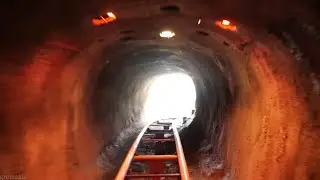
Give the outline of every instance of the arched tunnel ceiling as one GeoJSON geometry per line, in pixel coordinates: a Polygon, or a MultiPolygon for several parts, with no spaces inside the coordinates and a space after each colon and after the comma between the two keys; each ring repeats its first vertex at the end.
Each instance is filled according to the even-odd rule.
{"type": "Polygon", "coordinates": [[[320,146],[317,127],[319,120],[319,41],[317,1],[297,1],[207,0],[150,0],[136,1],[124,0],[102,1],[58,1],[50,0],[37,3],[27,2],[8,2],[8,9],[1,12],[6,16],[3,28],[7,33],[2,42],[6,44],[1,52],[0,81],[5,85],[0,89],[1,98],[0,113],[4,120],[0,122],[1,134],[0,141],[8,145],[0,150],[0,171],[9,174],[22,174],[31,179],[103,179],[112,179],[106,171],[119,164],[132,139],[128,140],[122,137],[134,137],[136,129],[129,128],[138,118],[149,76],[165,72],[167,67],[191,73],[196,83],[198,115],[186,133],[181,134],[190,166],[194,172],[202,171],[194,166],[206,167],[210,160],[212,166],[223,166],[224,175],[239,179],[316,179],[320,176],[317,165],[319,161],[320,153],[316,148],[320,146]],[[92,26],[91,19],[110,10],[116,14],[117,20],[107,25],[99,27],[92,26]],[[215,21],[226,17],[240,29],[236,33],[223,30],[215,25],[215,21]],[[173,29],[177,35],[172,39],[160,39],[158,33],[165,28],[173,29]],[[165,12],[160,8],[169,5],[178,6],[180,12],[165,12]],[[95,117],[95,110],[102,114],[100,119],[95,117]],[[97,160],[101,157],[106,160],[98,165],[97,160]],[[196,24],[200,17],[202,21],[200,25],[196,24]],[[205,157],[198,151],[204,151],[205,157]]]}
{"type": "MultiPolygon", "coordinates": [[[[131,25],[127,24],[127,26],[133,25],[138,22],[140,18],[159,16],[166,16],[160,9],[161,6],[168,5],[177,5],[180,9],[179,16],[184,16],[190,19],[195,19],[199,17],[206,19],[213,20],[223,17],[227,17],[238,21],[247,25],[266,25],[282,21],[290,18],[294,18],[298,14],[303,21],[309,21],[316,24],[318,22],[313,18],[316,13],[316,1],[308,3],[304,1],[262,1],[239,0],[219,1],[210,1],[204,0],[200,1],[192,0],[170,1],[161,0],[156,1],[84,1],[78,4],[71,2],[49,0],[36,4],[25,2],[8,2],[6,10],[2,11],[6,16],[12,18],[5,18],[4,23],[9,25],[3,27],[5,31],[16,34],[14,37],[10,36],[10,40],[8,40],[8,44],[13,41],[17,43],[21,40],[25,40],[24,43],[28,42],[39,43],[46,35],[63,31],[75,35],[83,28],[90,31],[90,24],[91,18],[107,11],[114,11],[121,20],[129,19],[131,25]],[[36,35],[39,37],[36,40],[32,37],[36,35]],[[301,7],[308,7],[307,11],[301,7]],[[23,16],[23,20],[18,19],[23,16]],[[39,27],[40,24],[44,26],[39,27]]],[[[88,41],[81,40],[78,46],[88,41]]],[[[141,27],[137,26],[134,29],[141,27]]],[[[121,27],[126,29],[127,27],[121,27]]]]}

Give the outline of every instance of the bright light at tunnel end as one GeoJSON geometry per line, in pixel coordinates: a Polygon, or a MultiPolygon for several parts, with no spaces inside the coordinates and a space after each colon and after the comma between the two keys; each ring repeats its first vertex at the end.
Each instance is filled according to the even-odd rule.
{"type": "Polygon", "coordinates": [[[145,122],[155,121],[156,120],[173,118],[180,123],[183,121],[183,117],[188,118],[192,116],[194,109],[195,111],[196,92],[194,83],[192,79],[189,75],[181,73],[172,73],[158,76],[152,81],[147,93],[147,97],[146,101],[144,105],[144,114],[142,120],[145,122]]]}
{"type": "Polygon", "coordinates": [[[175,36],[175,33],[173,31],[167,30],[163,30],[165,31],[160,32],[159,36],[160,34],[160,37],[165,38],[171,38],[175,36]]]}

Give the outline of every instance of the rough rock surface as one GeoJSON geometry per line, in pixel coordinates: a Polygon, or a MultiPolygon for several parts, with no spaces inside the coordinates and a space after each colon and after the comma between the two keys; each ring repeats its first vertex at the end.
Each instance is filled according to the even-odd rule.
{"type": "MultiPolygon", "coordinates": [[[[131,127],[138,121],[148,84],[155,75],[175,71],[189,73],[193,78],[197,87],[197,113],[194,121],[182,136],[186,156],[194,174],[201,174],[201,166],[211,166],[204,169],[206,173],[216,164],[207,162],[215,155],[221,160],[225,178],[245,180],[274,179],[320,179],[319,166],[320,161],[319,108],[319,27],[316,8],[320,1],[310,1],[262,0],[258,1],[242,0],[220,0],[212,2],[207,0],[151,1],[56,1],[50,0],[39,3],[10,1],[5,7],[3,24],[1,56],[0,77],[0,175],[15,175],[22,174],[29,179],[41,180],[62,179],[111,179],[97,163],[103,149],[110,143],[119,142],[117,137],[125,129],[131,127]],[[119,17],[116,22],[103,27],[91,27],[91,18],[107,10],[113,10],[119,17]],[[229,17],[240,29],[235,33],[222,30],[214,25],[214,21],[222,17],[229,17]],[[173,41],[165,41],[158,38],[158,33],[165,27],[173,28],[177,35],[173,41]],[[212,153],[199,154],[195,161],[191,156],[201,148],[201,143],[205,138],[212,147],[212,153]],[[170,4],[180,7],[180,12],[164,11],[160,7],[170,4]],[[202,25],[197,25],[198,18],[202,18],[202,25]]],[[[113,161],[121,162],[121,158],[113,161]]],[[[116,145],[114,150],[120,149],[116,145]]]]}

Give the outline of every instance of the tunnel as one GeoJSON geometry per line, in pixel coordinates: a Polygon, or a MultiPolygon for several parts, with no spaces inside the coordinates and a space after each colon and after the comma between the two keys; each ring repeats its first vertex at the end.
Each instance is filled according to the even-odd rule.
{"type": "Polygon", "coordinates": [[[145,0],[133,1],[125,0],[61,1],[48,0],[39,2],[7,2],[3,11],[3,25],[0,74],[1,120],[0,179],[11,178],[43,180],[95,179],[112,180],[134,140],[145,124],[144,112],[148,93],[155,79],[164,75],[180,73],[191,78],[195,89],[195,108],[193,121],[179,132],[191,177],[196,180],[206,179],[245,180],[283,179],[312,180],[320,179],[320,141],[319,120],[320,100],[319,63],[320,27],[318,19],[320,10],[318,1],[252,0],[145,0]],[[92,20],[103,15],[110,11],[117,17],[114,21],[98,26],[92,24],[92,20]],[[160,33],[167,30],[175,33],[174,37],[161,37],[160,33]]]}

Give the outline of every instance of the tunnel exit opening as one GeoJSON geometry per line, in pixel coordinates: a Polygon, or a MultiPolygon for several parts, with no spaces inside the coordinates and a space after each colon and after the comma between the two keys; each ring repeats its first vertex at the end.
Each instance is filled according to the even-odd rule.
{"type": "Polygon", "coordinates": [[[164,119],[174,119],[178,124],[182,124],[187,119],[191,120],[195,111],[196,93],[195,85],[192,79],[189,75],[182,73],[169,73],[171,74],[166,74],[155,77],[150,84],[149,88],[146,94],[147,97],[144,105],[143,114],[143,121],[147,122],[164,119]]]}

